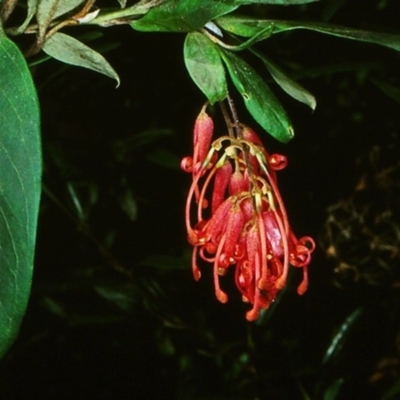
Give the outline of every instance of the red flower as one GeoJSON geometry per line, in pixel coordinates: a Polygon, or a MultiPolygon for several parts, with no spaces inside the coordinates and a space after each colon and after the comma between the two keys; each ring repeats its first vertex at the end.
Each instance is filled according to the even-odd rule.
{"type": "Polygon", "coordinates": [[[225,304],[229,297],[220,287],[219,278],[227,273],[228,268],[235,268],[235,282],[244,302],[250,303],[252,307],[245,317],[250,321],[257,319],[260,309],[266,309],[275,298],[278,291],[284,287],[288,273],[289,264],[303,269],[303,280],[297,290],[300,295],[307,291],[308,279],[308,268],[315,245],[311,237],[296,238],[290,227],[284,205],[277,184],[276,171],[283,169],[287,164],[286,156],[276,154],[269,155],[255,132],[248,127],[240,126],[235,134],[219,137],[212,143],[214,124],[203,107],[195,122],[194,133],[194,150],[193,157],[184,157],[181,166],[183,170],[192,174],[192,182],[186,204],[185,217],[189,243],[193,246],[192,269],[195,280],[200,279],[201,273],[197,263],[199,258],[213,265],[214,286],[217,299],[225,304]],[[196,211],[195,223],[191,222],[193,207],[196,211]]]}

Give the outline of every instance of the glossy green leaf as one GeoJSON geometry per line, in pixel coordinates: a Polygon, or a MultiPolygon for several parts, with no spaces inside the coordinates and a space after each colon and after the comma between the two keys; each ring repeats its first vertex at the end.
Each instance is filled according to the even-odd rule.
{"type": "Polygon", "coordinates": [[[273,20],[257,20],[257,19],[226,16],[217,19],[217,24],[225,30],[229,32],[240,36],[249,37],[256,35],[260,35],[257,41],[266,39],[271,35],[298,29],[309,30],[333,36],[370,43],[378,44],[395,50],[400,51],[400,35],[360,30],[326,23],[312,22],[287,21],[273,20]],[[270,34],[265,37],[259,34],[264,31],[270,34]]]}
{"type": "Polygon", "coordinates": [[[266,57],[260,53],[256,52],[254,53],[260,57],[276,82],[286,93],[298,101],[308,106],[314,111],[316,107],[316,100],[314,96],[299,84],[293,80],[282,70],[278,66],[273,63],[266,57]]]}
{"type": "Polygon", "coordinates": [[[83,43],[72,37],[63,33],[58,32],[49,37],[44,44],[43,49],[45,53],[54,58],[65,63],[90,69],[105,75],[116,80],[118,86],[120,82],[118,75],[105,58],[100,54],[83,43]]]}
{"type": "Polygon", "coordinates": [[[265,39],[272,35],[274,32],[275,25],[274,24],[275,20],[261,20],[250,18],[244,17],[240,17],[228,15],[216,19],[216,23],[223,29],[228,32],[240,36],[249,38],[257,35],[258,37],[260,34],[260,40],[265,39]],[[264,30],[266,35],[261,35],[264,30]]]}
{"type": "Polygon", "coordinates": [[[31,284],[41,188],[41,156],[38,101],[30,73],[23,57],[18,48],[0,31],[0,143],[0,328],[0,357],[4,354],[16,337],[29,297],[31,284]]]}
{"type": "Polygon", "coordinates": [[[196,84],[205,95],[211,104],[222,100],[227,97],[227,87],[225,75],[225,71],[221,57],[216,45],[200,32],[192,32],[187,35],[184,45],[184,56],[185,64],[190,76],[196,84]]]}
{"type": "Polygon", "coordinates": [[[236,0],[237,5],[238,4],[262,4],[281,5],[298,5],[320,1],[322,0],[236,0]]]}
{"type": "Polygon", "coordinates": [[[289,119],[284,109],[267,85],[254,69],[253,69],[243,60],[234,54],[225,51],[221,53],[228,69],[229,73],[236,88],[243,98],[246,107],[255,120],[269,133],[278,140],[282,142],[287,142],[294,137],[294,132],[289,119]]]}
{"type": "Polygon", "coordinates": [[[170,0],[157,7],[152,8],[145,16],[130,25],[136,30],[143,31],[176,32],[188,32],[197,30],[201,28],[210,21],[218,17],[226,14],[239,8],[233,1],[205,0],[170,0]]]}
{"type": "Polygon", "coordinates": [[[335,25],[323,23],[295,22],[277,21],[274,29],[274,33],[278,33],[296,29],[301,29],[315,31],[321,33],[343,38],[376,44],[396,50],[396,51],[400,51],[400,35],[375,32],[361,30],[335,25]]]}

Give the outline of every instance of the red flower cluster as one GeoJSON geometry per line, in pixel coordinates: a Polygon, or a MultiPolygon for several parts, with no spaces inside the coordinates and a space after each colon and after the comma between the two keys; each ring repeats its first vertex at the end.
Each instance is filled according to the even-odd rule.
{"type": "Polygon", "coordinates": [[[277,184],[276,171],[284,168],[287,163],[286,157],[278,154],[269,155],[264,148],[260,139],[254,131],[242,125],[229,135],[220,137],[213,142],[214,123],[203,108],[195,122],[194,131],[194,152],[192,157],[185,157],[180,164],[183,170],[192,174],[192,182],[187,199],[185,215],[189,243],[193,246],[192,269],[196,281],[202,276],[197,264],[198,257],[213,265],[214,284],[217,299],[224,303],[228,300],[227,294],[220,288],[219,277],[225,275],[230,266],[235,266],[235,281],[244,302],[252,303],[252,308],[245,316],[250,322],[258,318],[259,310],[267,308],[286,283],[289,265],[303,268],[303,279],[297,290],[300,295],[307,291],[308,279],[308,267],[315,245],[313,239],[309,237],[297,239],[289,225],[286,212],[277,184]],[[191,213],[194,205],[196,209],[196,223],[191,223],[191,213]]]}

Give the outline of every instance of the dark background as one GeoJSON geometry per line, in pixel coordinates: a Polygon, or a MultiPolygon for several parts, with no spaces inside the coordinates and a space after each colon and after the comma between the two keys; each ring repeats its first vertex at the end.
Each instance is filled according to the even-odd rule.
{"type": "MultiPolygon", "coordinates": [[[[101,399],[395,399],[400,380],[399,282],[399,164],[399,54],[387,48],[304,31],[278,35],[258,46],[318,98],[315,113],[283,94],[254,58],[246,58],[267,80],[288,111],[297,135],[289,145],[283,145],[264,135],[233,94],[242,121],[259,129],[268,150],[287,154],[290,165],[278,175],[292,227],[297,234],[314,236],[318,246],[310,266],[310,290],[299,298],[294,290],[301,278],[296,270],[272,307],[255,324],[244,321],[246,310],[228,276],[222,281],[231,299],[223,306],[214,297],[211,275],[204,267],[201,282],[194,283],[190,269],[190,253],[183,222],[183,209],[190,178],[178,169],[180,158],[191,153],[192,125],[205,99],[185,71],[182,53],[184,35],[139,33],[124,25],[102,30],[104,36],[90,45],[103,52],[122,80],[118,90],[112,80],[84,69],[66,67],[53,60],[32,68],[41,103],[44,159],[44,183],[32,295],[19,337],[0,365],[0,399],[96,398],[101,399]]],[[[241,11],[258,17],[322,21],[331,15],[330,23],[397,34],[400,11],[398,1],[322,0],[319,4],[297,7],[246,7],[241,11]]],[[[67,32],[75,34],[79,28],[67,32]]]]}

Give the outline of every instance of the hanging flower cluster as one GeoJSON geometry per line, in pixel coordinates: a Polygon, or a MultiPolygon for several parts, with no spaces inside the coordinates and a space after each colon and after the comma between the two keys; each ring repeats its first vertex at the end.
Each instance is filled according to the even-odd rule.
{"type": "Polygon", "coordinates": [[[260,310],[266,309],[275,298],[278,291],[285,286],[289,265],[303,268],[303,279],[297,290],[300,295],[307,291],[308,279],[308,268],[315,245],[313,239],[309,237],[297,239],[290,227],[285,208],[277,184],[276,171],[283,169],[287,164],[286,156],[275,154],[269,155],[255,132],[246,126],[235,124],[234,129],[229,129],[229,135],[220,137],[213,141],[214,125],[204,106],[196,120],[194,128],[194,151],[192,157],[186,157],[182,160],[181,167],[184,171],[192,174],[192,182],[187,198],[185,216],[189,243],[193,246],[192,267],[194,277],[197,281],[202,276],[198,266],[199,258],[213,265],[213,273],[216,298],[223,303],[227,302],[229,296],[220,288],[219,277],[225,275],[232,266],[235,270],[235,283],[242,295],[243,301],[251,304],[253,308],[245,314],[248,321],[256,320],[260,310]],[[196,223],[192,222],[195,207],[196,223]]]}

